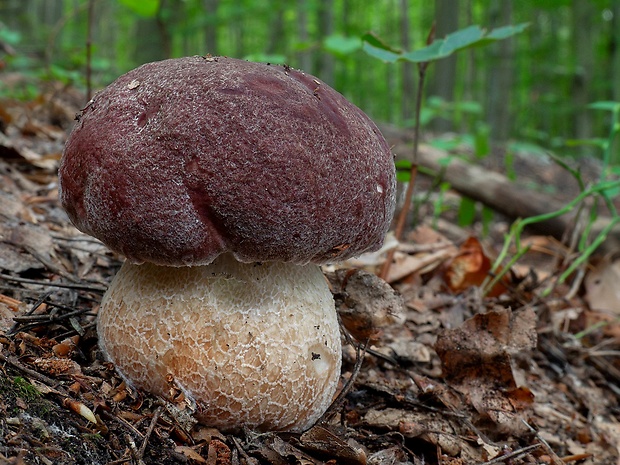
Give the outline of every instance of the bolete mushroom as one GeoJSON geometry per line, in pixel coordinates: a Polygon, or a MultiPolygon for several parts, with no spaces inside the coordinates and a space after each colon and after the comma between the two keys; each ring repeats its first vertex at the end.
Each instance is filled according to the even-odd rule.
{"type": "Polygon", "coordinates": [[[166,398],[180,392],[192,403],[198,421],[226,430],[241,428],[300,431],[310,427],[328,408],[338,384],[341,355],[340,335],[333,299],[318,265],[351,257],[380,247],[391,220],[395,201],[395,168],[387,143],[367,116],[337,92],[313,76],[286,67],[254,63],[223,57],[189,57],[146,64],[125,74],[95,96],[83,110],[67,142],[59,172],[61,202],[77,228],[97,238],[127,258],[102,300],[98,318],[98,334],[102,352],[130,384],[166,398]]]}

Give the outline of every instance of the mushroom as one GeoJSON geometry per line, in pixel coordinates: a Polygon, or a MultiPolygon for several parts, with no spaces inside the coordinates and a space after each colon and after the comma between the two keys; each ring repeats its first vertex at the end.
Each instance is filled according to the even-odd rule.
{"type": "Polygon", "coordinates": [[[286,67],[211,56],[181,58],[146,64],[118,78],[89,102],[68,138],[59,171],[60,199],[73,224],[127,258],[102,300],[97,319],[100,350],[129,384],[170,400],[181,394],[190,404],[198,421],[225,430],[242,429],[304,431],[320,418],[333,399],[340,375],[341,343],[334,302],[319,265],[342,260],[380,248],[392,218],[395,201],[395,169],[389,147],[372,120],[341,95],[315,77],[286,67]]]}

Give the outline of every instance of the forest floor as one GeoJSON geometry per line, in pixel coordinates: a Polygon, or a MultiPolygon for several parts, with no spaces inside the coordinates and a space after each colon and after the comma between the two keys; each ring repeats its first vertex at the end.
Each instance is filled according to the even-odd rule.
{"type": "Polygon", "coordinates": [[[563,284],[558,278],[575,257],[561,244],[546,237],[528,236],[529,251],[490,292],[482,293],[481,285],[488,274],[492,252],[500,249],[508,223],[498,220],[485,240],[475,229],[464,230],[448,217],[419,222],[399,245],[386,283],[376,277],[385,255],[373,254],[338,268],[325,268],[350,342],[344,346],[342,381],[354,380],[343,401],[334,407],[332,418],[302,434],[244,432],[233,436],[195,423],[175,406],[127,387],[98,351],[95,328],[98,303],[122,260],[97,241],[78,232],[68,220],[57,199],[56,171],[65,139],[82,98],[69,89],[53,87],[31,102],[0,100],[0,464],[261,464],[512,464],[620,464],[620,329],[615,302],[619,271],[609,259],[594,269],[582,268],[563,284]],[[356,340],[373,339],[366,352],[356,340]]]}

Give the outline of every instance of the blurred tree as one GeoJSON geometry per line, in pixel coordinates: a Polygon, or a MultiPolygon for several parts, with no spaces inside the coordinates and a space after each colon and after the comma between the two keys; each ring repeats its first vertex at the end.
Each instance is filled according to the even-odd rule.
{"type": "MultiPolygon", "coordinates": [[[[447,102],[453,102],[455,94],[455,87],[457,80],[457,55],[453,55],[439,61],[432,66],[432,78],[428,80],[429,88],[428,95],[437,96],[447,102]]],[[[460,4],[459,0],[435,0],[435,21],[436,25],[435,34],[436,38],[443,38],[450,33],[459,29],[459,10],[460,4]]],[[[434,131],[443,132],[452,129],[452,121],[442,118],[437,118],[433,124],[434,131]]]]}
{"type": "MultiPolygon", "coordinates": [[[[487,54],[487,81],[486,85],[487,93],[485,105],[487,118],[489,124],[491,139],[495,141],[504,141],[508,138],[511,128],[511,90],[514,83],[514,61],[513,50],[514,38],[510,37],[488,47],[487,54]]],[[[512,0],[491,0],[488,10],[488,23],[490,27],[500,27],[513,22],[512,13],[512,0]]]]}
{"type": "MultiPolygon", "coordinates": [[[[333,85],[375,118],[401,124],[409,122],[417,72],[411,63],[388,66],[361,53],[358,39],[370,30],[386,41],[407,50],[421,49],[434,19],[437,23],[437,39],[466,25],[477,24],[485,28],[525,22],[532,24],[527,32],[487,49],[470,50],[430,66],[426,94],[440,96],[454,108],[465,100],[479,101],[494,139],[529,138],[554,148],[568,137],[588,137],[605,132],[604,115],[586,110],[586,104],[598,100],[620,99],[620,0],[522,0],[436,0],[432,4],[402,0],[298,0],[291,2],[280,0],[96,0],[93,27],[93,74],[97,87],[108,83],[117,75],[144,62],[173,56],[212,53],[251,59],[288,63],[314,74],[333,85]]],[[[5,72],[17,70],[75,82],[85,72],[86,15],[88,0],[0,0],[0,41],[15,50],[14,56],[0,52],[5,72]]],[[[472,132],[472,120],[457,112],[451,124],[439,122],[432,129],[472,132]]]]}
{"type": "MultiPolygon", "coordinates": [[[[592,74],[595,67],[596,54],[594,45],[593,17],[596,11],[591,2],[584,2],[580,0],[572,0],[572,28],[573,32],[572,39],[574,55],[573,76],[571,92],[573,103],[577,108],[584,109],[591,101],[592,74]]],[[[591,113],[586,111],[576,111],[574,125],[574,134],[577,138],[584,139],[592,136],[592,124],[591,113]]]]}
{"type": "MultiPolygon", "coordinates": [[[[317,14],[318,32],[319,37],[318,39],[330,36],[334,33],[334,0],[323,0],[318,3],[316,14],[317,14]]],[[[316,71],[320,76],[322,80],[331,85],[333,85],[335,77],[335,60],[333,55],[328,53],[323,53],[318,56],[318,66],[315,67],[316,71]]]]}
{"type": "MultiPolygon", "coordinates": [[[[402,117],[403,121],[410,120],[413,116],[415,104],[415,64],[408,62],[402,63],[402,117]]],[[[404,50],[411,50],[411,43],[410,34],[411,26],[408,0],[400,0],[401,36],[401,45],[404,50]]]]}
{"type": "Polygon", "coordinates": [[[217,56],[219,48],[218,49],[217,21],[219,0],[203,0],[203,5],[206,16],[206,19],[204,29],[205,40],[204,41],[206,53],[217,56]]]}
{"type": "Polygon", "coordinates": [[[302,69],[310,73],[313,73],[312,61],[312,54],[310,50],[310,37],[308,23],[308,16],[309,2],[306,0],[297,0],[297,9],[296,13],[297,23],[297,38],[300,48],[297,54],[297,66],[302,69]]]}

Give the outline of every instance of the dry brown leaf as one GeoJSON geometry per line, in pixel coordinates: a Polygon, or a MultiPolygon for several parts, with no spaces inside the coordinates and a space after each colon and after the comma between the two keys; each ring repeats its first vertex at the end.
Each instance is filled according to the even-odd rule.
{"type": "Polygon", "coordinates": [[[435,348],[442,362],[446,381],[465,396],[468,402],[481,414],[488,417],[498,425],[512,432],[519,432],[524,428],[517,414],[532,405],[533,394],[526,387],[518,388],[513,373],[511,354],[530,351],[537,345],[536,316],[530,308],[516,313],[507,309],[476,315],[463,323],[459,328],[445,331],[439,335],[435,348]]]}
{"type": "Polygon", "coordinates": [[[286,442],[278,436],[274,435],[265,443],[283,459],[283,463],[291,463],[290,458],[295,461],[292,462],[301,465],[314,465],[315,461],[309,456],[301,450],[286,442]]]}
{"type": "Polygon", "coordinates": [[[218,439],[212,439],[209,443],[206,463],[209,465],[230,465],[232,456],[230,448],[223,442],[218,439]]]}
{"type": "Polygon", "coordinates": [[[200,454],[190,447],[186,446],[177,446],[174,451],[181,454],[191,461],[197,463],[207,463],[207,460],[203,458],[200,454]]]}
{"type": "MultiPolygon", "coordinates": [[[[446,283],[453,292],[462,292],[473,286],[481,286],[490,273],[492,264],[479,241],[474,237],[470,237],[461,245],[459,253],[456,257],[451,260],[447,267],[445,274],[446,283]]],[[[486,294],[490,297],[496,297],[506,292],[507,274],[486,294]]]]}
{"type": "Polygon", "coordinates": [[[417,273],[428,273],[437,268],[453,255],[453,251],[447,247],[438,251],[418,253],[414,255],[399,253],[394,254],[394,260],[387,278],[387,282],[392,283],[401,280],[410,275],[417,273]]]}
{"type": "Polygon", "coordinates": [[[377,341],[383,333],[384,329],[392,325],[403,323],[405,310],[403,299],[390,285],[374,274],[363,270],[353,269],[339,269],[332,273],[326,273],[334,294],[337,300],[338,312],[344,326],[354,338],[363,343],[368,340],[377,341]]]}
{"type": "Polygon", "coordinates": [[[585,279],[586,298],[591,310],[609,312],[616,315],[620,315],[620,285],[620,259],[615,259],[612,257],[606,257],[593,269],[587,275],[585,279]]]}
{"type": "Polygon", "coordinates": [[[311,451],[316,452],[326,457],[338,459],[338,463],[356,465],[366,465],[367,461],[366,455],[363,449],[359,447],[354,447],[326,428],[321,426],[316,426],[303,433],[299,439],[301,448],[311,451]]]}

